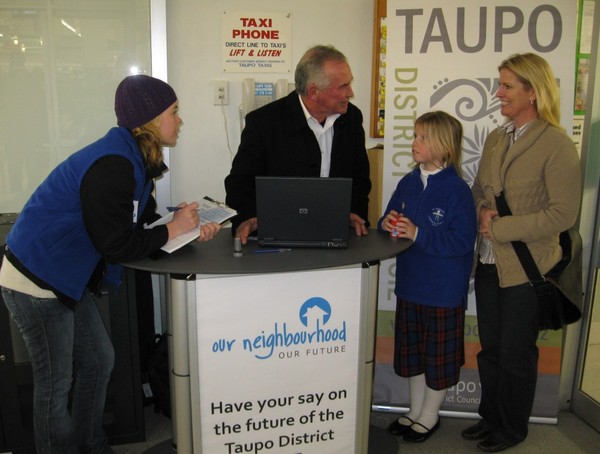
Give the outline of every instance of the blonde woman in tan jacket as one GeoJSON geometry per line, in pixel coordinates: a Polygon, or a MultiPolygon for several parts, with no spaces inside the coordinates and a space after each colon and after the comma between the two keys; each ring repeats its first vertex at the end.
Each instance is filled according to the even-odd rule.
{"type": "Polygon", "coordinates": [[[478,441],[479,450],[489,452],[503,451],[526,439],[536,386],[538,354],[536,342],[539,333],[537,299],[510,241],[521,241],[526,243],[541,273],[547,273],[561,258],[560,233],[575,224],[579,209],[581,190],[580,162],[573,142],[559,124],[560,115],[559,90],[552,71],[547,62],[537,54],[514,54],[499,65],[499,87],[496,94],[501,104],[501,112],[510,122],[489,134],[485,143],[477,176],[472,189],[479,222],[478,258],[475,277],[475,289],[478,324],[482,349],[477,357],[482,393],[479,411],[482,420],[461,432],[464,438],[478,441]],[[503,194],[513,215],[499,217],[494,198],[503,194]]]}

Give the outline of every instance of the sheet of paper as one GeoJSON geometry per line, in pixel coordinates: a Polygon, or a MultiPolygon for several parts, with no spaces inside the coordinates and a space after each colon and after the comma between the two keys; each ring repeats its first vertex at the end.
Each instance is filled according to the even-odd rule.
{"type": "Polygon", "coordinates": [[[222,224],[230,219],[238,213],[236,211],[222,203],[220,203],[206,196],[199,200],[199,208],[198,208],[201,224],[205,224],[211,222],[222,224]]]}
{"type": "Polygon", "coordinates": [[[194,240],[199,237],[200,233],[200,228],[197,228],[191,231],[180,235],[173,239],[168,241],[161,249],[166,252],[171,253],[194,240]]]}
{"type": "MultiPolygon", "coordinates": [[[[224,204],[216,201],[207,196],[198,201],[199,206],[198,211],[200,219],[200,225],[212,222],[222,224],[236,215],[236,211],[230,208],[224,204]]],[[[173,239],[168,241],[161,249],[166,252],[171,253],[194,240],[200,236],[200,227],[180,235],[173,239]]],[[[173,220],[174,213],[170,212],[153,223],[144,227],[148,229],[161,225],[167,224],[173,220]]]]}
{"type": "MultiPolygon", "coordinates": [[[[186,233],[180,235],[175,238],[168,241],[161,249],[166,252],[171,253],[192,241],[199,237],[200,233],[200,228],[198,227],[186,233]]],[[[162,217],[153,223],[144,227],[147,229],[153,228],[157,226],[162,225],[169,223],[173,219],[174,213],[169,213],[162,217]]]]}

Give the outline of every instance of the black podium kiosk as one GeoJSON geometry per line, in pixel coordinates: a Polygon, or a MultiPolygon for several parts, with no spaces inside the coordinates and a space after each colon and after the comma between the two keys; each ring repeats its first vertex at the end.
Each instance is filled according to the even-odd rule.
{"type": "MultiPolygon", "coordinates": [[[[173,432],[173,444],[180,453],[232,452],[244,443],[265,446],[275,452],[340,452],[361,454],[375,451],[369,436],[378,286],[379,261],[399,254],[411,245],[411,241],[391,239],[388,234],[371,230],[366,237],[351,236],[347,249],[296,249],[279,253],[260,253],[255,241],[243,247],[243,257],[234,257],[231,233],[225,230],[209,243],[193,243],[157,260],[146,259],[125,264],[132,268],[168,275],[168,333],[170,337],[171,389],[173,432]],[[331,408],[316,405],[291,408],[294,404],[306,404],[311,398],[327,396],[326,391],[306,395],[307,383],[317,388],[325,379],[328,383],[326,390],[344,389],[344,402],[333,402],[337,395],[329,394],[331,408]],[[272,427],[275,423],[288,426],[269,437],[270,432],[260,425],[261,418],[272,427]],[[277,389],[283,379],[288,400],[283,403],[277,389]],[[332,329],[323,329],[327,321],[341,315],[332,329]],[[276,413],[272,407],[287,405],[289,413],[276,413]],[[320,416],[327,423],[320,426],[307,423],[320,416]],[[281,314],[285,308],[300,316],[294,318],[281,314]],[[232,389],[225,390],[223,385],[233,381],[232,389]],[[341,384],[335,381],[339,375],[346,381],[341,384]],[[295,328],[299,319],[306,327],[295,328]],[[309,323],[316,323],[316,330],[311,331],[309,323]],[[308,314],[319,314],[313,322],[308,314]],[[295,300],[302,305],[299,312],[295,300]],[[323,343],[315,343],[320,336],[323,343]]],[[[378,453],[387,452],[381,444],[384,433],[377,433],[378,453]]],[[[393,451],[398,450],[393,439],[393,451]]]]}

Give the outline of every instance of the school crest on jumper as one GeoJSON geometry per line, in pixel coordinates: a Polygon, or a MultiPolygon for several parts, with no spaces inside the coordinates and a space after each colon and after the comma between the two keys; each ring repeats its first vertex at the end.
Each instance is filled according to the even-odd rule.
{"type": "Polygon", "coordinates": [[[439,208],[433,208],[428,218],[430,222],[433,226],[438,226],[444,223],[445,217],[445,212],[443,209],[439,208]]]}

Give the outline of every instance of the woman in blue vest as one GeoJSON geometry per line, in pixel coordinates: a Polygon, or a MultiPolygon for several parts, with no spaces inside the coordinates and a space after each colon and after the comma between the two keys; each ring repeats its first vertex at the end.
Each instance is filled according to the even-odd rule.
{"type": "MultiPolygon", "coordinates": [[[[34,429],[37,454],[112,453],[102,426],[106,390],[114,363],[114,350],[95,303],[96,295],[102,285],[119,285],[122,271],[118,263],[144,258],[157,251],[169,240],[198,226],[197,203],[182,203],[169,224],[149,229],[143,227],[159,218],[152,194],[153,180],[167,170],[163,162],[162,146],[175,146],[182,121],[178,114],[178,102],[174,90],[164,82],[146,75],[126,77],[117,88],[115,102],[118,127],[110,129],[104,137],[73,154],[55,168],[28,200],[7,238],[0,277],[3,298],[24,339],[31,359],[34,381],[34,429]],[[72,391],[71,411],[67,405],[72,391]]],[[[216,224],[201,225],[200,240],[211,240],[221,227],[216,224]]]]}

